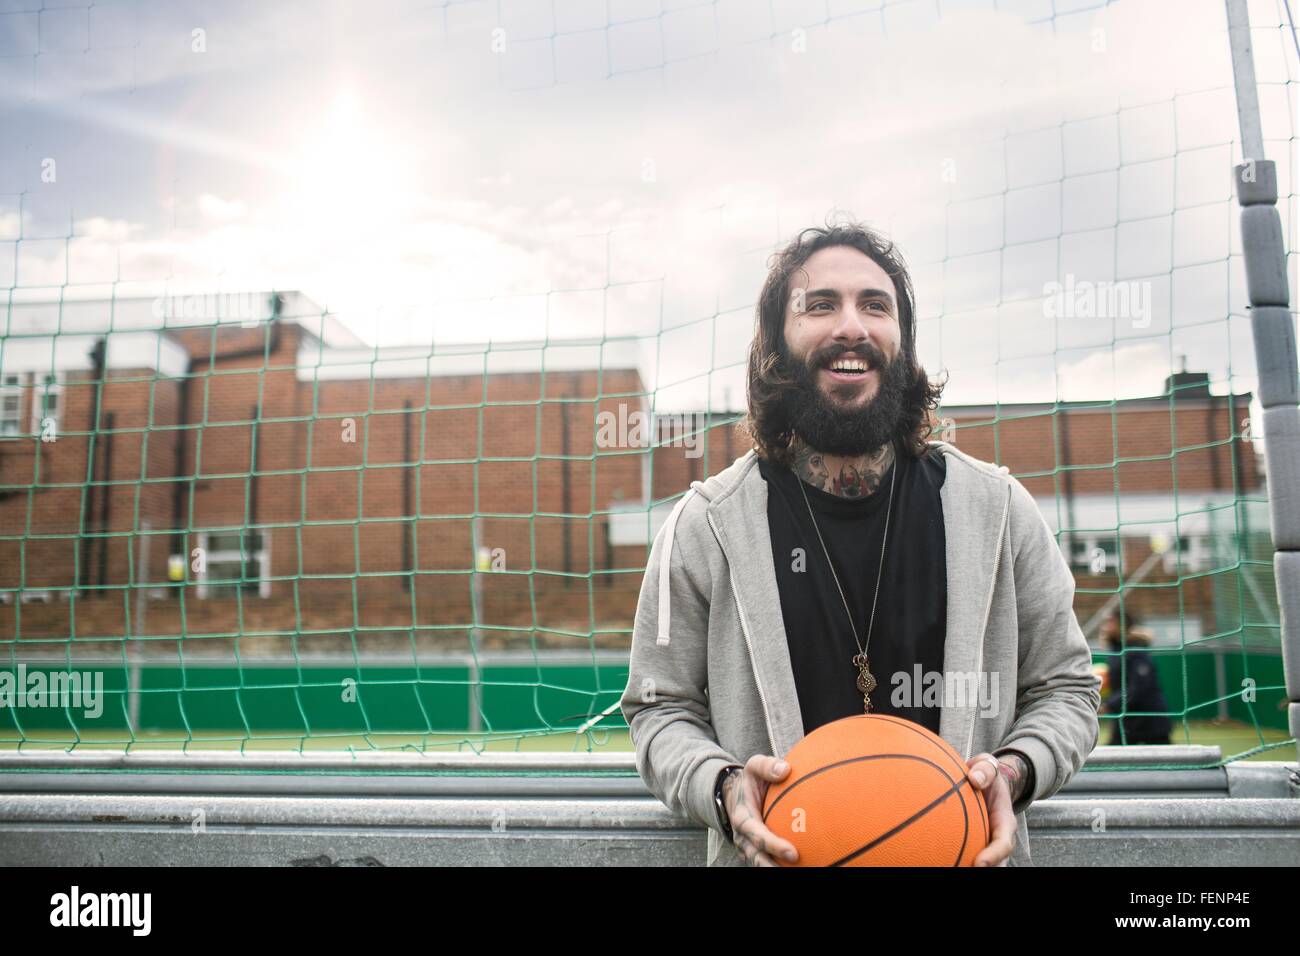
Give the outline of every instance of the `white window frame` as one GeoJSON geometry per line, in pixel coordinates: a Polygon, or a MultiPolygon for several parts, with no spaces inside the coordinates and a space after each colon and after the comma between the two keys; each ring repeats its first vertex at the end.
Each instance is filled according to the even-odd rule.
{"type": "Polygon", "coordinates": [[[64,388],[66,376],[60,372],[29,372],[31,391],[31,409],[32,433],[38,436],[43,433],[42,396],[48,393],[56,396],[56,409],[53,417],[56,433],[60,430],[64,406],[64,388]],[[42,380],[48,375],[54,380],[48,384],[42,380]]]}
{"type": "Polygon", "coordinates": [[[1177,537],[1174,545],[1163,556],[1163,568],[1166,573],[1171,574],[1177,572],[1181,553],[1182,571],[1189,573],[1197,573],[1210,569],[1213,555],[1207,536],[1203,534],[1189,533],[1177,537]],[[1178,542],[1185,538],[1188,543],[1186,549],[1178,542]]]}
{"type": "Polygon", "coordinates": [[[0,376],[0,399],[11,396],[18,397],[18,406],[16,412],[12,417],[5,416],[3,409],[3,402],[0,400],[0,438],[20,437],[23,433],[22,427],[23,417],[22,405],[24,392],[21,373],[8,372],[0,376]],[[6,423],[12,423],[13,431],[8,431],[5,427],[6,423]]]}
{"type": "MultiPolygon", "coordinates": [[[[225,550],[213,552],[208,550],[209,532],[198,532],[199,547],[204,551],[203,570],[196,573],[197,585],[197,596],[201,599],[209,599],[212,587],[229,587],[231,582],[224,581],[212,586],[208,584],[210,569],[214,563],[237,561],[242,567],[245,561],[245,556],[242,550],[225,550]]],[[[221,534],[239,533],[241,538],[246,534],[256,534],[260,536],[262,547],[247,557],[257,562],[258,572],[258,584],[257,595],[262,598],[270,597],[271,582],[270,577],[270,548],[271,536],[268,529],[250,530],[239,529],[235,532],[217,532],[221,534]]]]}

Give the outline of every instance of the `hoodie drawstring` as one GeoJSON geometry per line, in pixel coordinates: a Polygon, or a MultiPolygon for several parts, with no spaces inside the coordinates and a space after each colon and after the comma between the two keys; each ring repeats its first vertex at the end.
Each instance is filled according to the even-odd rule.
{"type": "Polygon", "coordinates": [[[663,543],[664,552],[659,569],[658,604],[658,624],[657,645],[665,646],[669,645],[671,617],[670,570],[676,523],[686,503],[701,483],[697,480],[692,482],[690,487],[673,509],[666,522],[663,543]]]}

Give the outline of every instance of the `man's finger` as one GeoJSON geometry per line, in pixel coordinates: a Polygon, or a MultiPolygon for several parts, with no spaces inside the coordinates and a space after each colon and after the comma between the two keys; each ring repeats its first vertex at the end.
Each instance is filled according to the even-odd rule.
{"type": "Polygon", "coordinates": [[[999,865],[1012,854],[1015,843],[1015,832],[1014,828],[1008,833],[1006,827],[996,828],[992,840],[986,848],[978,854],[974,862],[974,866],[994,866],[999,865]]]}
{"type": "Polygon", "coordinates": [[[994,780],[995,786],[989,793],[988,802],[991,824],[991,839],[989,845],[975,858],[974,866],[999,866],[1011,855],[1018,837],[1016,817],[1011,813],[1010,794],[1005,780],[994,780]]]}
{"type": "Polygon", "coordinates": [[[984,790],[997,781],[998,771],[994,764],[995,759],[992,754],[985,753],[974,756],[968,763],[968,775],[979,789],[984,790]]]}
{"type": "Polygon", "coordinates": [[[738,844],[747,863],[752,866],[776,866],[769,855],[762,850],[760,845],[753,840],[745,837],[738,844]]]}
{"type": "Polygon", "coordinates": [[[739,832],[743,832],[748,840],[754,844],[766,855],[773,857],[779,856],[789,862],[793,862],[797,857],[797,852],[793,844],[775,835],[769,830],[754,816],[747,816],[739,823],[739,832]]]}
{"type": "Polygon", "coordinates": [[[768,781],[781,781],[788,775],[789,769],[788,763],[780,758],[764,755],[756,755],[749,760],[746,768],[761,778],[768,781]]]}
{"type": "MultiPolygon", "coordinates": [[[[768,829],[758,815],[747,812],[741,822],[750,838],[760,845],[764,851],[774,857],[778,856],[789,862],[794,862],[797,858],[797,850],[791,842],[779,837],[768,829]]],[[[756,807],[760,802],[755,794],[754,803],[756,807]]]]}
{"type": "Polygon", "coordinates": [[[1010,856],[1014,848],[1014,837],[1001,836],[994,839],[976,858],[974,862],[974,866],[997,866],[1010,856]]]}

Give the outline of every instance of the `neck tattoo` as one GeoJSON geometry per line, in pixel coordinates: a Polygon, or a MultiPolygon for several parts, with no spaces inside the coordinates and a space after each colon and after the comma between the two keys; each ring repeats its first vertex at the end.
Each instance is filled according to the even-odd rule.
{"type": "Polygon", "coordinates": [[[794,456],[791,467],[797,476],[817,488],[847,499],[857,499],[871,495],[881,486],[883,478],[896,458],[893,442],[888,442],[875,452],[854,456],[841,456],[824,454],[809,447],[796,437],[794,447],[794,456]]]}

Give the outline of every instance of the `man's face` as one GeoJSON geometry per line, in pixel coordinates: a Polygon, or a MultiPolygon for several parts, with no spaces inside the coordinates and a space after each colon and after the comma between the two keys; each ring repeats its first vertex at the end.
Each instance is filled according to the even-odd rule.
{"type": "Polygon", "coordinates": [[[798,384],[786,397],[791,424],[802,439],[822,453],[851,456],[875,451],[892,437],[903,412],[903,390],[909,379],[909,371],[899,359],[901,332],[893,282],[883,268],[854,247],[838,246],[817,250],[791,278],[791,295],[786,307],[784,335],[788,358],[782,365],[798,384]]]}

